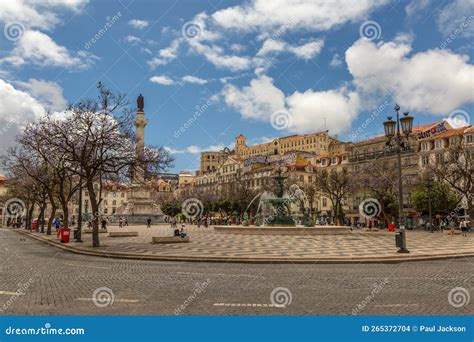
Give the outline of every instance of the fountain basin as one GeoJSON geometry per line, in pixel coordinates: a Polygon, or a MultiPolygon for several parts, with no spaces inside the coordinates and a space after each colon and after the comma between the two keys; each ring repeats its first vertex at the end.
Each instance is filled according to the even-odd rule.
{"type": "Polygon", "coordinates": [[[233,225],[229,226],[214,226],[214,230],[218,232],[234,234],[253,235],[324,235],[343,235],[351,233],[351,228],[344,226],[317,226],[313,227],[293,226],[268,226],[264,227],[252,226],[244,226],[233,225]]]}

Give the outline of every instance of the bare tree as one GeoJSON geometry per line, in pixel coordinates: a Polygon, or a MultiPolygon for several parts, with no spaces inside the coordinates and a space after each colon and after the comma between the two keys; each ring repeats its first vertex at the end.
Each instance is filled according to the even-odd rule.
{"type": "Polygon", "coordinates": [[[334,215],[338,224],[343,224],[344,215],[342,206],[343,204],[343,200],[347,195],[351,189],[350,175],[345,168],[337,169],[318,168],[316,171],[315,182],[315,187],[318,192],[326,196],[330,199],[334,211],[334,215]]]}
{"type": "Polygon", "coordinates": [[[90,100],[82,101],[70,106],[65,114],[65,118],[58,119],[48,116],[41,123],[44,130],[38,132],[45,143],[51,150],[60,157],[60,161],[66,170],[72,174],[83,178],[84,186],[88,192],[92,211],[94,215],[92,240],[94,248],[100,246],[98,230],[99,209],[102,185],[105,179],[127,179],[130,174],[130,170],[140,168],[149,176],[165,170],[173,160],[166,151],[161,148],[148,147],[137,157],[135,151],[135,138],[133,130],[133,119],[124,95],[112,93],[100,82],[97,87],[99,94],[98,101],[90,100]]]}
{"type": "Polygon", "coordinates": [[[444,154],[443,154],[432,163],[429,166],[430,171],[434,174],[437,179],[446,183],[466,200],[470,217],[474,217],[473,193],[474,183],[473,177],[474,173],[474,148],[461,139],[451,143],[444,154]]]}
{"type": "Polygon", "coordinates": [[[386,227],[391,219],[391,215],[396,213],[397,207],[392,207],[391,205],[395,197],[395,190],[399,180],[397,169],[393,167],[385,160],[377,159],[369,163],[366,163],[361,166],[360,171],[356,173],[352,173],[355,190],[362,190],[367,191],[379,201],[381,208],[380,208],[384,223],[386,227]]]}

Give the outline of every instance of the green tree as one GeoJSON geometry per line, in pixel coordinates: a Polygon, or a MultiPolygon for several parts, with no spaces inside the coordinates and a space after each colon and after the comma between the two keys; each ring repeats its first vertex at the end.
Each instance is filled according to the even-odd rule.
{"type": "Polygon", "coordinates": [[[414,208],[419,212],[425,214],[429,213],[429,206],[431,200],[431,210],[432,214],[446,214],[455,209],[460,200],[460,196],[453,191],[448,184],[440,182],[432,182],[430,185],[428,182],[424,182],[417,187],[412,196],[414,208]]]}
{"type": "Polygon", "coordinates": [[[171,217],[174,217],[180,213],[181,213],[182,209],[181,204],[180,202],[174,199],[162,203],[164,204],[161,205],[161,209],[164,214],[171,217]]]}

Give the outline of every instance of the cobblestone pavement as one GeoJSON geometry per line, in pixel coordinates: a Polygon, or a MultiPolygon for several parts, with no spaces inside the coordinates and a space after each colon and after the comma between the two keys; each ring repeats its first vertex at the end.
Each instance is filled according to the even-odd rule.
{"type": "MultiPolygon", "coordinates": [[[[106,233],[100,234],[101,248],[91,248],[91,234],[83,234],[84,243],[71,243],[67,245],[77,248],[94,251],[170,257],[217,258],[228,260],[234,258],[267,259],[289,259],[293,260],[316,259],[346,259],[402,257],[410,257],[452,254],[474,253],[474,234],[464,237],[460,235],[449,235],[445,233],[433,233],[418,231],[407,231],[407,243],[410,254],[398,254],[395,245],[394,233],[383,231],[377,231],[371,232],[359,230],[347,235],[308,235],[304,236],[262,235],[246,235],[217,232],[212,228],[189,226],[188,231],[192,241],[188,243],[160,244],[151,244],[151,236],[172,236],[172,229],[168,226],[157,226],[150,228],[143,226],[133,226],[122,228],[111,226],[107,231],[137,231],[140,235],[136,237],[109,237],[106,233]]],[[[54,241],[58,241],[55,235],[49,237],[54,241]]],[[[45,238],[45,234],[35,233],[45,238]]]]}
{"type": "Polygon", "coordinates": [[[362,315],[377,314],[410,315],[474,315],[474,306],[472,297],[474,285],[473,274],[474,258],[457,259],[389,264],[263,264],[168,262],[101,258],[76,254],[61,250],[6,229],[0,229],[0,304],[1,314],[16,315],[54,315],[58,314],[90,315],[208,315],[349,315],[354,313],[362,315]]]}

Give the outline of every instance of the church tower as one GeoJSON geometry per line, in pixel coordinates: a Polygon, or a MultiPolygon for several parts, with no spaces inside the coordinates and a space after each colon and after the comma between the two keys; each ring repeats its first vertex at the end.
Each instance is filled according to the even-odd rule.
{"type": "Polygon", "coordinates": [[[235,148],[236,154],[241,156],[241,155],[243,151],[246,147],[246,137],[242,134],[241,134],[235,138],[235,148]]]}

